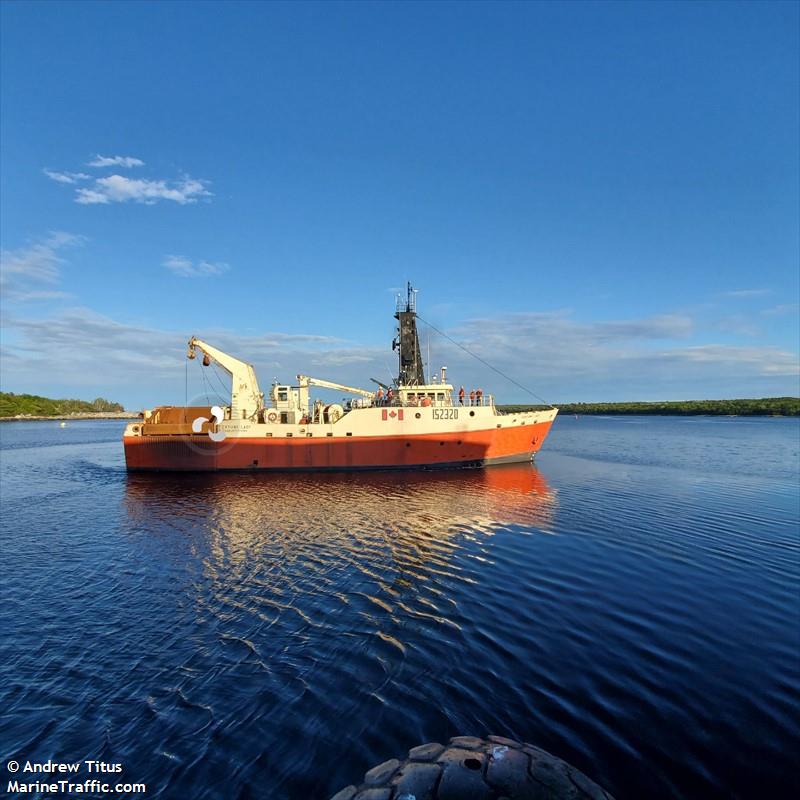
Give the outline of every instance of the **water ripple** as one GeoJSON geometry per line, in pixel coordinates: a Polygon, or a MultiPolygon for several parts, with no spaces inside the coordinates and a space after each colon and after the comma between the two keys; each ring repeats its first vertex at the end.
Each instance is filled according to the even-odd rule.
{"type": "Polygon", "coordinates": [[[148,782],[148,794],[165,798],[268,797],[273,800],[326,797],[371,766],[424,741],[492,731],[535,742],[575,763],[621,797],[780,797],[800,789],[792,758],[800,743],[798,715],[800,632],[796,423],[710,423],[560,419],[536,470],[525,466],[472,472],[329,475],[127,476],[121,466],[117,423],[73,425],[65,433],[39,422],[5,428],[2,443],[3,520],[0,535],[4,564],[0,651],[0,757],[121,760],[129,779],[148,782]]]}

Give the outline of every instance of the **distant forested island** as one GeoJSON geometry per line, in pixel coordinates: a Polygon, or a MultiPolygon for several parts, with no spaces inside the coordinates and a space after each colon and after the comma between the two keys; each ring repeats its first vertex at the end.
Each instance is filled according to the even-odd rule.
{"type": "MultiPolygon", "coordinates": [[[[562,413],[584,415],[702,415],[743,416],[800,416],[800,397],[777,397],[773,398],[712,400],[649,402],[583,403],[572,403],[556,404],[562,413]]],[[[549,407],[541,405],[499,405],[500,410],[512,413],[532,409],[541,410],[549,407]]]]}
{"type": "MultiPolygon", "coordinates": [[[[800,416],[800,397],[776,397],[774,398],[684,401],[593,403],[572,403],[556,404],[562,413],[584,415],[687,415],[758,416],[800,416]]],[[[39,417],[61,417],[77,415],[124,414],[125,410],[121,404],[98,397],[92,401],[69,399],[52,399],[35,395],[0,392],[0,418],[39,417]]],[[[498,405],[499,410],[510,413],[528,410],[541,410],[550,407],[544,405],[515,404],[511,405],[498,405]]]]}
{"type": "Polygon", "coordinates": [[[0,392],[0,418],[27,416],[38,417],[57,417],[78,414],[116,413],[124,412],[124,408],[121,404],[101,398],[89,401],[70,399],[52,399],[35,395],[0,392]]]}

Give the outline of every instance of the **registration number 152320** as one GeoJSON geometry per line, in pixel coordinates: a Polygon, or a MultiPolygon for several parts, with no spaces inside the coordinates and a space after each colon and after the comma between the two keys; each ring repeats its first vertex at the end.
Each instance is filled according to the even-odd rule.
{"type": "Polygon", "coordinates": [[[458,408],[434,408],[432,411],[434,420],[439,420],[458,419],[458,408]]]}

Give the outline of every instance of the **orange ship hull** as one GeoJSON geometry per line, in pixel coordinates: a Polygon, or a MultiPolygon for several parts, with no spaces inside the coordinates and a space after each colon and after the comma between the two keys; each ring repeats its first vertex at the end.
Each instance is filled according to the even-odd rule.
{"type": "Polygon", "coordinates": [[[549,421],[501,428],[429,434],[386,436],[360,436],[329,438],[253,438],[244,436],[213,442],[205,435],[141,435],[123,437],[127,470],[175,471],[262,470],[289,471],[471,467],[530,460],[541,446],[553,422],[549,421]]]}

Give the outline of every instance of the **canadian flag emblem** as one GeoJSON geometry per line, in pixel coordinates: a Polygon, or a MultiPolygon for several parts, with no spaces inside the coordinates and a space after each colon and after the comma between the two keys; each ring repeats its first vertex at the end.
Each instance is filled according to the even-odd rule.
{"type": "Polygon", "coordinates": [[[404,419],[403,413],[403,409],[393,409],[390,411],[386,409],[382,409],[382,420],[386,421],[391,418],[392,419],[397,419],[401,421],[404,419]]]}

